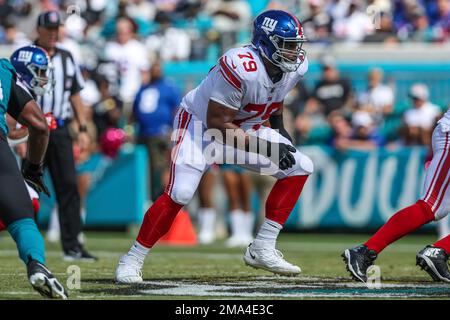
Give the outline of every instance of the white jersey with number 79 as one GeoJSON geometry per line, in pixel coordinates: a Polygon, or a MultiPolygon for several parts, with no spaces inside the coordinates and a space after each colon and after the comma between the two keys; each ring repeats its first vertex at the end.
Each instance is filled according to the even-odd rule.
{"type": "Polygon", "coordinates": [[[258,50],[251,46],[245,46],[228,50],[211,70],[201,84],[187,94],[181,102],[181,107],[203,122],[206,128],[206,120],[209,99],[233,109],[238,110],[234,123],[244,130],[252,129],[257,130],[269,119],[271,115],[281,108],[285,97],[309,69],[307,57],[295,72],[284,73],[281,79],[275,83],[270,79],[258,50]]]}

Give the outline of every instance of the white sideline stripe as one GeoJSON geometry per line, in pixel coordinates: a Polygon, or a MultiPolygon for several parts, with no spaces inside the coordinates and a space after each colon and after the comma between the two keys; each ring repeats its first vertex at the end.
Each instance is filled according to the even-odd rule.
{"type": "MultiPolygon", "coordinates": [[[[389,293],[383,292],[379,293],[376,289],[364,291],[356,291],[352,293],[332,292],[332,287],[338,290],[349,288],[355,288],[368,289],[363,283],[327,282],[320,282],[308,284],[294,283],[290,284],[276,283],[276,289],[295,290],[297,293],[253,292],[232,292],[237,289],[243,290],[248,289],[252,291],[255,289],[273,289],[274,284],[266,281],[260,282],[231,282],[215,284],[210,284],[202,283],[198,284],[190,281],[145,281],[144,284],[155,285],[163,285],[174,286],[170,288],[140,290],[141,294],[148,295],[181,296],[197,296],[220,297],[254,297],[307,298],[384,298],[394,297],[399,298],[426,297],[430,295],[418,293],[405,294],[401,292],[397,293],[389,293]],[[327,293],[319,293],[315,292],[303,293],[299,290],[305,289],[316,290],[320,290],[322,287],[331,291],[327,293]]],[[[404,288],[412,290],[419,287],[428,288],[449,288],[445,285],[408,283],[402,284],[387,284],[383,283],[382,289],[391,288],[404,288]]]]}

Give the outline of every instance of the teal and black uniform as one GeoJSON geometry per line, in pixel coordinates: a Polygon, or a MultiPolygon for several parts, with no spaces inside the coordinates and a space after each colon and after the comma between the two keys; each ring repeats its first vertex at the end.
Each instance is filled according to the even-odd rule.
{"type": "Polygon", "coordinates": [[[8,144],[6,137],[8,133],[8,129],[5,118],[7,113],[17,120],[25,106],[29,102],[34,99],[23,85],[17,80],[16,71],[9,61],[5,59],[0,59],[0,184],[1,188],[0,197],[0,219],[6,227],[9,232],[16,243],[20,258],[27,265],[31,258],[45,265],[45,256],[44,241],[36,225],[32,203],[24,181],[15,158],[8,144]]]}
{"type": "Polygon", "coordinates": [[[8,128],[6,122],[6,113],[10,114],[13,118],[17,119],[26,104],[34,98],[17,82],[15,69],[7,59],[0,59],[0,151],[0,184],[2,192],[0,192],[0,218],[6,226],[19,219],[26,218],[33,218],[34,214],[30,198],[15,158],[7,142],[6,137],[8,133],[8,128]]]}

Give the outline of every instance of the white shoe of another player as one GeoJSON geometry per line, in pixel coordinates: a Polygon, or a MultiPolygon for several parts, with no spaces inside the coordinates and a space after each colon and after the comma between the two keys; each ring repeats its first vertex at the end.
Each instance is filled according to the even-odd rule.
{"type": "Polygon", "coordinates": [[[276,274],[292,276],[298,275],[302,271],[299,267],[292,264],[288,262],[283,258],[283,254],[278,250],[274,248],[256,247],[252,242],[248,247],[245,253],[243,258],[246,265],[250,266],[255,268],[262,269],[272,272],[276,274]]]}
{"type": "Polygon", "coordinates": [[[215,236],[213,232],[209,232],[203,231],[199,233],[198,238],[199,243],[203,245],[212,244],[215,240],[215,236]]]}
{"type": "Polygon", "coordinates": [[[126,284],[139,283],[143,282],[142,275],[142,263],[136,258],[132,255],[128,254],[124,254],[120,259],[115,273],[115,281],[120,284],[126,284]]]}
{"type": "Polygon", "coordinates": [[[59,230],[49,230],[46,235],[46,238],[48,242],[52,243],[56,243],[60,242],[60,234],[59,230]]]}
{"type": "Polygon", "coordinates": [[[241,247],[246,247],[252,242],[253,238],[252,236],[242,235],[234,235],[232,236],[226,240],[226,246],[230,248],[241,247]]]}

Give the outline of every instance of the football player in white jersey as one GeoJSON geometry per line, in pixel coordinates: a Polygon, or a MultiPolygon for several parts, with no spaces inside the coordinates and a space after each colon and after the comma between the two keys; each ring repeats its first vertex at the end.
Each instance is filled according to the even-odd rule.
{"type": "MultiPolygon", "coordinates": [[[[382,250],[390,244],[431,221],[439,220],[447,216],[450,211],[450,109],[438,122],[433,132],[432,141],[433,157],[426,171],[425,181],[421,197],[415,204],[401,210],[392,216],[381,229],[364,244],[345,250],[342,256],[348,270],[353,278],[363,282],[367,282],[367,271],[382,250]]],[[[421,250],[416,257],[416,263],[436,281],[450,282],[450,274],[448,263],[450,252],[450,235],[447,236],[421,250]]]]}
{"type": "Polygon", "coordinates": [[[170,181],[163,195],[155,201],[146,213],[138,236],[128,253],[121,257],[115,275],[116,283],[142,283],[142,265],[147,254],[153,246],[169,229],[179,210],[191,200],[203,174],[212,163],[233,163],[262,174],[268,174],[278,179],[265,203],[266,217],[255,239],[248,247],[244,255],[244,260],[247,265],[283,275],[297,275],[301,271],[299,267],[286,261],[280,251],[276,249],[276,241],[279,233],[295,205],[308,177],[313,171],[312,161],[293,146],[290,137],[284,128],[282,119],[283,101],[287,94],[305,74],[308,68],[308,63],[302,46],[306,40],[300,23],[297,18],[287,12],[276,10],[269,10],[255,18],[251,45],[229,50],[219,60],[200,85],[188,93],[183,99],[174,122],[175,133],[170,181]]]}

